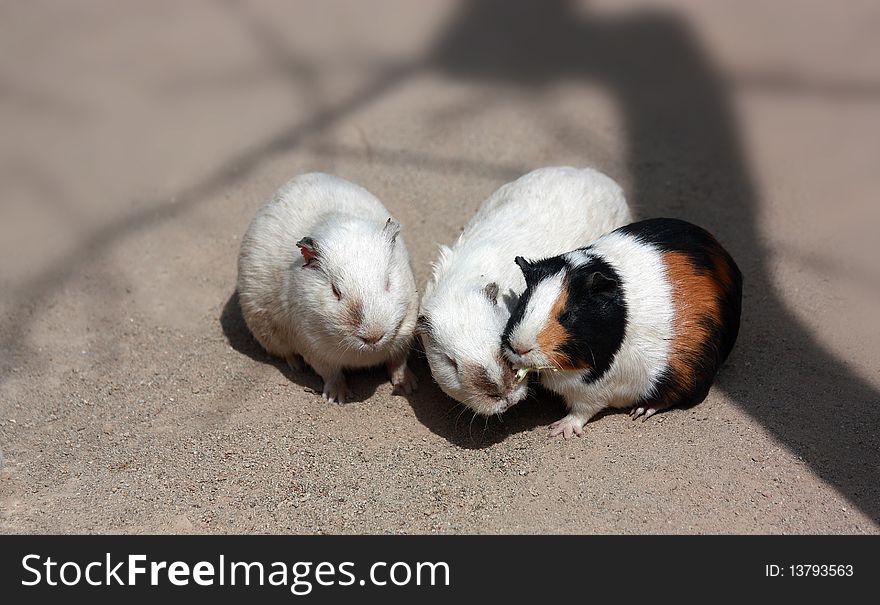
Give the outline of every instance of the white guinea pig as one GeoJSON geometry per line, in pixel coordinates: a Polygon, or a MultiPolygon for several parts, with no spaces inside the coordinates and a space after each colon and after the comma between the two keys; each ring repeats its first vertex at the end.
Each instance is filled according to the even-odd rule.
{"type": "Polygon", "coordinates": [[[518,255],[542,257],[561,253],[631,222],[631,216],[621,188],[609,177],[593,169],[551,167],[536,170],[500,188],[485,201],[452,248],[442,246],[422,302],[417,331],[421,336],[433,377],[445,393],[480,414],[490,415],[499,413],[526,397],[527,383],[516,380],[516,373],[501,352],[501,336],[511,312],[526,284],[521,272],[512,261],[518,255]]]}
{"type": "Polygon", "coordinates": [[[399,228],[381,202],[364,188],[337,177],[320,173],[311,173],[295,177],[280,188],[258,212],[242,240],[238,266],[238,291],[243,318],[256,339],[269,353],[284,358],[294,370],[303,370],[303,360],[324,379],[323,398],[341,403],[350,396],[342,369],[386,364],[395,390],[411,393],[416,385],[415,377],[406,365],[417,317],[418,299],[410,259],[399,228]]]}

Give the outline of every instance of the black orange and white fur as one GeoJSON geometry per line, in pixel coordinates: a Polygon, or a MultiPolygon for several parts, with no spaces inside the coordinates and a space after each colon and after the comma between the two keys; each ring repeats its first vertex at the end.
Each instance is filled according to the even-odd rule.
{"type": "Polygon", "coordinates": [[[719,368],[730,353],[740,328],[742,276],[734,260],[710,233],[697,226],[677,219],[650,219],[622,227],[583,248],[534,262],[517,257],[516,261],[524,273],[527,287],[509,320],[502,339],[503,350],[515,368],[539,368],[542,385],[563,396],[570,413],[551,427],[551,436],[582,435],[584,425],[598,412],[608,407],[632,408],[631,415],[647,417],[672,406],[696,404],[705,398],[719,368]]]}

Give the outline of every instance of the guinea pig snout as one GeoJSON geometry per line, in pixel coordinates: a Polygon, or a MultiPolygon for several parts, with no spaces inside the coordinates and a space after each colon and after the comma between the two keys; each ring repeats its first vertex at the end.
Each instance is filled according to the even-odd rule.
{"type": "Polygon", "coordinates": [[[357,336],[363,342],[368,345],[373,346],[382,340],[385,336],[387,332],[383,329],[379,328],[372,328],[370,329],[360,331],[357,336]]]}
{"type": "Polygon", "coordinates": [[[534,353],[536,349],[534,345],[522,342],[523,341],[515,340],[505,343],[506,347],[505,357],[517,367],[528,362],[528,357],[534,353]]]}
{"type": "Polygon", "coordinates": [[[521,401],[525,396],[527,387],[519,388],[515,387],[504,395],[505,396],[497,401],[495,413],[502,413],[521,401]]]}
{"type": "Polygon", "coordinates": [[[514,335],[511,337],[505,337],[502,342],[503,346],[513,355],[522,357],[531,354],[535,349],[536,343],[527,341],[528,339],[523,338],[518,335],[514,335]]]}

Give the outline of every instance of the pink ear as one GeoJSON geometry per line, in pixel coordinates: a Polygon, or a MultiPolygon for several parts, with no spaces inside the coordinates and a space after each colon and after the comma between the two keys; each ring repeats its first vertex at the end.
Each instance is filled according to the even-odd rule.
{"type": "Polygon", "coordinates": [[[309,237],[302,238],[297,244],[304,260],[303,268],[312,266],[315,261],[317,261],[319,256],[314,240],[309,237]]]}

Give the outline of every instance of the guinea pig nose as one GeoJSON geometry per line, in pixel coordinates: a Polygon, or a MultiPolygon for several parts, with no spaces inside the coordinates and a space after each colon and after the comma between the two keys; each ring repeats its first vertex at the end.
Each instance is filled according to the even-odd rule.
{"type": "Polygon", "coordinates": [[[533,351],[533,347],[528,347],[523,345],[519,345],[514,348],[516,353],[521,356],[527,355],[529,353],[533,351]]]}
{"type": "Polygon", "coordinates": [[[359,335],[359,338],[365,343],[369,345],[373,345],[378,342],[385,336],[386,332],[382,331],[373,331],[363,335],[359,335]]]}

